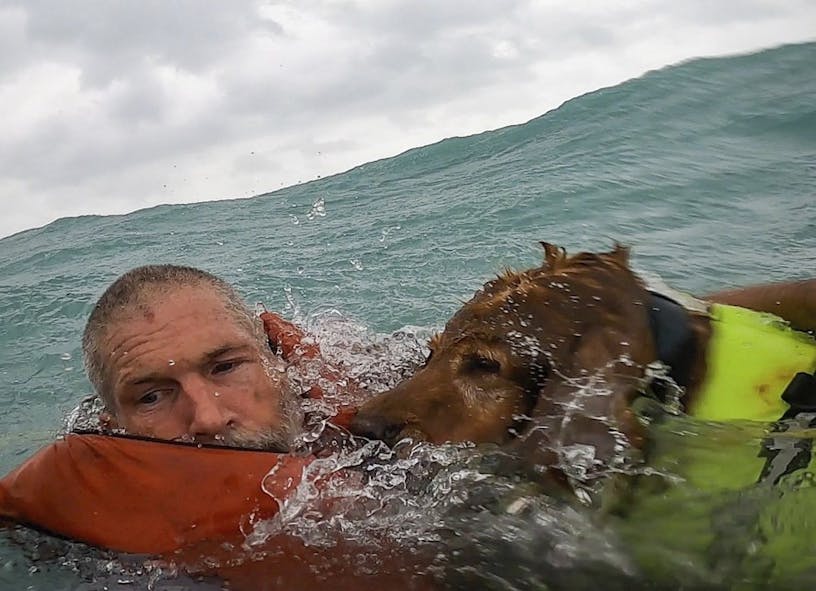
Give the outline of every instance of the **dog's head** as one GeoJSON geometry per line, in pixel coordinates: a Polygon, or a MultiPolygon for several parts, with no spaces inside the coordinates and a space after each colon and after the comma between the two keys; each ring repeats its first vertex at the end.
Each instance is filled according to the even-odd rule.
{"type": "Polygon", "coordinates": [[[545,258],[543,265],[523,272],[506,272],[483,286],[429,343],[430,354],[424,366],[411,378],[364,404],[351,426],[359,434],[392,442],[406,437],[433,442],[506,442],[528,429],[531,422],[544,424],[563,441],[579,441],[607,446],[609,423],[636,440],[638,431],[628,405],[636,388],[639,368],[653,359],[654,353],[646,308],[647,292],[628,266],[628,250],[618,245],[610,253],[581,253],[569,258],[563,249],[544,242],[545,258]]]}

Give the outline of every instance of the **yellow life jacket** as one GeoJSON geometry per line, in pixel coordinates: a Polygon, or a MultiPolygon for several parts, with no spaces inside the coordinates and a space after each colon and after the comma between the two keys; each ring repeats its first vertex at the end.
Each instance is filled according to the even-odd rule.
{"type": "Polygon", "coordinates": [[[816,369],[816,339],[804,333],[793,330],[784,321],[773,315],[734,306],[715,304],[710,307],[712,333],[708,346],[708,369],[704,383],[687,412],[698,419],[720,421],[739,419],[769,422],[778,420],[789,407],[780,397],[797,372],[814,373],[816,369]]]}
{"type": "MultiPolygon", "coordinates": [[[[797,588],[796,577],[812,568],[812,540],[816,526],[812,509],[816,500],[812,454],[816,430],[807,419],[776,423],[791,408],[781,397],[797,372],[813,374],[816,369],[816,339],[792,329],[779,317],[733,306],[714,304],[709,309],[712,331],[708,347],[706,378],[692,404],[685,408],[689,416],[668,416],[652,425],[648,468],[631,491],[625,517],[617,522],[619,534],[628,541],[641,569],[656,582],[667,573],[683,573],[703,586],[720,576],[737,578],[763,588],[797,588]],[[643,523],[649,524],[649,536],[643,536],[643,523]],[[751,549],[743,558],[738,549],[743,547],[751,549]]],[[[669,579],[664,585],[673,587],[678,581],[669,579]]]]}

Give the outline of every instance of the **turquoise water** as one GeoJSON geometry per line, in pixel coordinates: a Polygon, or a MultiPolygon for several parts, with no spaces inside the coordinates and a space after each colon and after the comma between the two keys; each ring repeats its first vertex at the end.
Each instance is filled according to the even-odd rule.
{"type": "MultiPolygon", "coordinates": [[[[620,85],[581,96],[525,124],[463,138],[453,138],[359,167],[343,174],[248,199],[190,205],[162,206],[122,216],[70,218],[0,240],[0,469],[5,472],[56,435],[65,416],[90,389],[81,368],[80,333],[93,302],[109,282],[128,268],[150,262],[174,262],[202,267],[234,282],[245,298],[304,320],[333,309],[374,334],[387,334],[406,326],[437,328],[479,285],[504,266],[527,267],[540,261],[539,239],[554,242],[573,250],[603,249],[617,239],[633,247],[635,268],[692,294],[763,281],[810,277],[816,273],[816,79],[816,42],[727,58],[697,60],[653,72],[620,85]]],[[[53,588],[42,573],[31,574],[14,564],[1,576],[22,586],[53,588]]],[[[0,545],[0,563],[17,564],[18,549],[0,545]]]]}

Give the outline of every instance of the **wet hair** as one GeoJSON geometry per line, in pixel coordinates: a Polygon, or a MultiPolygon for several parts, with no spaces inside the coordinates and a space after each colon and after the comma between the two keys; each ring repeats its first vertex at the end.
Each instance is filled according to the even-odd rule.
{"type": "Polygon", "coordinates": [[[221,297],[227,310],[239,325],[252,335],[263,339],[260,327],[253,314],[230,284],[220,278],[205,271],[191,267],[167,264],[139,266],[123,274],[108,287],[96,303],[87,321],[82,340],[82,348],[86,373],[96,392],[109,410],[115,410],[106,365],[110,352],[103,350],[101,344],[108,330],[114,329],[118,323],[125,321],[141,310],[145,310],[156,297],[184,287],[206,287],[221,297]]]}

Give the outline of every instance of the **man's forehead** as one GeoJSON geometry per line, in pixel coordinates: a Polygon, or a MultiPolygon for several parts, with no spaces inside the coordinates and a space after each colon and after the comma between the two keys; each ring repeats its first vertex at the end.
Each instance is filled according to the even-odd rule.
{"type": "Polygon", "coordinates": [[[172,308],[171,313],[177,313],[204,308],[211,312],[229,313],[232,307],[225,296],[211,285],[210,284],[176,285],[169,286],[163,285],[146,286],[136,300],[122,307],[123,314],[131,313],[140,315],[150,319],[168,308],[172,308]]]}
{"type": "Polygon", "coordinates": [[[202,335],[200,328],[209,333],[219,333],[226,338],[227,333],[233,335],[232,340],[236,337],[254,337],[250,318],[247,323],[239,321],[239,314],[217,290],[203,286],[180,286],[172,289],[159,289],[153,288],[151,292],[146,292],[138,299],[122,307],[120,312],[112,316],[101,341],[109,352],[121,345],[121,341],[134,337],[146,337],[151,334],[157,337],[165,337],[178,331],[195,331],[199,339],[202,335]]]}
{"type": "Polygon", "coordinates": [[[129,356],[132,363],[140,363],[136,359],[150,363],[154,356],[201,358],[209,356],[215,350],[254,346],[256,339],[251,328],[238,320],[236,314],[231,313],[223,299],[212,290],[176,289],[171,292],[157,293],[133,306],[117,317],[107,326],[102,343],[103,353],[112,365],[126,362],[129,356]]]}

